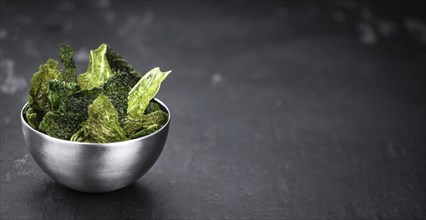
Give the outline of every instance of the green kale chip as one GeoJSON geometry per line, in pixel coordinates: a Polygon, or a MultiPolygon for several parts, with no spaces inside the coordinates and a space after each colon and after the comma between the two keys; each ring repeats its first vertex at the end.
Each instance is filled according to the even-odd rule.
{"type": "Polygon", "coordinates": [[[90,50],[90,58],[88,68],[86,72],[78,76],[77,80],[82,90],[89,90],[93,88],[98,87],[105,83],[109,77],[113,76],[115,74],[111,70],[106,57],[107,45],[102,43],[96,50],[90,50]]]}
{"type": "Polygon", "coordinates": [[[78,130],[81,122],[84,121],[84,116],[78,113],[65,112],[57,111],[49,111],[44,117],[39,126],[40,131],[45,133],[52,137],[69,140],[74,132],[78,130]]]}
{"type": "Polygon", "coordinates": [[[154,132],[158,130],[163,126],[159,124],[154,124],[152,125],[151,125],[131,135],[130,134],[130,139],[138,138],[144,136],[145,136],[154,132]]]}
{"type": "Polygon", "coordinates": [[[48,97],[48,85],[50,80],[57,79],[59,74],[58,66],[58,62],[52,59],[48,59],[47,62],[39,67],[39,71],[34,74],[30,82],[30,89],[28,99],[28,104],[26,108],[25,115],[29,125],[35,129],[38,129],[39,124],[46,112],[51,111],[51,105],[50,101],[48,97]]]}
{"type": "Polygon", "coordinates": [[[86,121],[82,123],[79,130],[74,134],[72,136],[70,140],[73,141],[85,142],[102,143],[106,143],[122,141],[127,140],[126,134],[120,126],[118,119],[118,113],[111,102],[106,95],[100,94],[95,100],[88,108],[88,117],[86,121]]]}
{"type": "Polygon", "coordinates": [[[43,118],[44,114],[44,112],[35,105],[31,97],[29,97],[29,101],[25,111],[25,116],[28,123],[32,128],[37,129],[38,129],[39,125],[43,118]]]}
{"type": "Polygon", "coordinates": [[[50,80],[48,86],[48,97],[52,106],[53,111],[54,110],[58,110],[59,106],[64,99],[69,96],[79,91],[80,89],[78,84],[74,82],[69,82],[54,80],[50,80]]]}
{"type": "Polygon", "coordinates": [[[60,104],[58,110],[49,112],[44,117],[40,125],[40,131],[41,131],[53,137],[69,140],[72,135],[79,129],[79,125],[87,119],[88,115],[87,110],[88,106],[92,103],[101,92],[100,88],[95,88],[91,90],[85,90],[77,92],[63,99],[60,104]]]}
{"type": "Polygon", "coordinates": [[[74,52],[73,48],[68,45],[64,44],[60,45],[59,53],[59,57],[61,62],[64,66],[64,69],[60,72],[59,79],[66,82],[77,82],[77,72],[75,63],[73,59],[73,56],[74,52]]]}
{"type": "Polygon", "coordinates": [[[137,118],[132,118],[128,117],[124,120],[123,127],[123,128],[130,137],[140,130],[142,130],[156,124],[161,126],[165,124],[166,123],[168,118],[168,114],[162,110],[158,110],[153,112],[146,115],[142,115],[141,117],[137,118]]]}
{"type": "Polygon", "coordinates": [[[128,100],[128,104],[127,113],[129,118],[134,119],[138,119],[142,117],[151,99],[153,99],[159,90],[161,83],[168,75],[172,71],[162,72],[158,66],[144,75],[140,80],[132,89],[129,93],[128,100]]]}
{"type": "Polygon", "coordinates": [[[131,75],[135,77],[141,77],[140,73],[133,69],[133,67],[119,54],[110,47],[108,46],[106,54],[107,59],[111,69],[116,72],[118,73],[121,72],[129,73],[131,75]]]}
{"type": "Polygon", "coordinates": [[[145,113],[145,115],[158,110],[162,110],[161,109],[160,105],[157,102],[151,101],[150,102],[145,110],[144,115],[145,113]]]}
{"type": "Polygon", "coordinates": [[[99,95],[102,92],[100,88],[93,88],[95,89],[87,90],[83,90],[69,96],[62,102],[59,108],[60,111],[65,112],[78,113],[87,117],[87,108],[99,95]]]}
{"type": "Polygon", "coordinates": [[[59,75],[58,62],[52,59],[48,59],[46,64],[40,66],[39,71],[35,73],[32,78],[30,84],[29,99],[30,105],[34,105],[42,111],[46,112],[51,110],[51,104],[48,98],[48,85],[50,80],[57,79],[59,75]]]}
{"type": "Polygon", "coordinates": [[[110,47],[108,46],[106,54],[107,59],[110,66],[111,70],[117,74],[122,73],[122,74],[126,74],[129,79],[129,85],[132,87],[140,80],[141,76],[141,74],[135,70],[134,69],[124,58],[110,47]]]}
{"type": "Polygon", "coordinates": [[[112,103],[116,109],[118,113],[120,124],[122,124],[125,117],[126,117],[127,113],[128,93],[130,92],[131,88],[129,85],[129,81],[128,75],[123,73],[120,73],[116,75],[109,78],[107,82],[101,87],[103,94],[105,94],[109,99],[112,103]]]}

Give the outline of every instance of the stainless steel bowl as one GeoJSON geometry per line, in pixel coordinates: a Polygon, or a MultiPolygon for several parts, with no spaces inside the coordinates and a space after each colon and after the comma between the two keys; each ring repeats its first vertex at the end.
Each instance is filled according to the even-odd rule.
{"type": "Polygon", "coordinates": [[[149,135],[139,138],[121,142],[109,143],[104,144],[75,142],[54,138],[38,131],[29,126],[25,119],[24,114],[25,105],[21,112],[21,119],[23,132],[26,142],[35,161],[45,173],[57,182],[65,186],[79,191],[90,192],[103,192],[112,191],[124,187],[133,183],[148,171],[156,161],[160,155],[167,139],[170,121],[170,111],[164,103],[157,99],[154,100],[160,104],[161,108],[169,114],[167,123],[159,130],[149,135]]]}

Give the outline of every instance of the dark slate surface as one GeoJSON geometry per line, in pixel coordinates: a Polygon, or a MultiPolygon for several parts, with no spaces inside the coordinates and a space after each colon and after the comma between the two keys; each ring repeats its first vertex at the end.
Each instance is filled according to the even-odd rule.
{"type": "Polygon", "coordinates": [[[1,45],[1,219],[147,219],[199,219],[203,218],[254,219],[349,219],[353,218],[376,219],[425,219],[425,140],[426,86],[425,21],[421,2],[376,3],[344,1],[318,3],[297,1],[256,3],[190,2],[174,3],[89,1],[91,2],[50,1],[34,3],[19,1],[1,1],[0,33],[1,45]],[[76,47],[79,72],[86,69],[89,50],[104,41],[123,54],[139,71],[144,72],[155,66],[174,71],[157,96],[167,103],[172,112],[172,125],[165,149],[153,168],[133,185],[111,193],[89,194],[72,191],[53,182],[37,167],[24,143],[18,114],[25,101],[31,76],[48,57],[57,58],[57,47],[62,41],[76,47]]]}

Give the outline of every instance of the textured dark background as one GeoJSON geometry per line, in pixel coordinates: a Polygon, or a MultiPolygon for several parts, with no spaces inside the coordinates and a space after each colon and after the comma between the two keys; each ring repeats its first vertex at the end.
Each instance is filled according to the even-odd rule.
{"type": "Polygon", "coordinates": [[[420,1],[352,1],[218,2],[174,2],[47,1],[43,2],[1,1],[0,25],[1,84],[1,219],[134,219],[151,218],[198,219],[202,218],[263,219],[349,219],[353,218],[376,219],[425,219],[426,54],[425,5],[420,1]],[[57,59],[57,49],[61,42],[70,43],[76,50],[76,59],[80,73],[86,69],[89,50],[104,42],[116,49],[142,73],[157,65],[174,71],[163,85],[158,97],[168,104],[172,112],[172,124],[165,150],[153,168],[133,185],[118,191],[102,194],[89,194],[72,191],[53,182],[34,163],[24,142],[19,121],[19,112],[26,100],[29,80],[38,67],[50,57],[57,59]]]}

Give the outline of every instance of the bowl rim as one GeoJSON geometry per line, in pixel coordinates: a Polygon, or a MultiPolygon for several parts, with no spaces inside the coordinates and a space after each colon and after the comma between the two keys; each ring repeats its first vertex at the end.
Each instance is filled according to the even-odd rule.
{"type": "Polygon", "coordinates": [[[25,118],[24,117],[24,111],[25,109],[28,104],[28,102],[23,105],[25,106],[22,107],[20,115],[22,124],[32,131],[39,135],[45,137],[43,138],[51,139],[54,141],[64,142],[68,144],[74,144],[90,146],[103,147],[111,147],[116,145],[119,144],[137,142],[141,140],[146,139],[160,132],[168,126],[171,120],[171,116],[170,111],[166,104],[159,99],[157,98],[153,98],[153,100],[159,104],[166,110],[168,114],[168,118],[166,123],[158,130],[148,135],[141,137],[124,141],[115,142],[107,143],[97,143],[79,142],[61,139],[53,137],[52,137],[33,128],[27,123],[25,118]]]}

